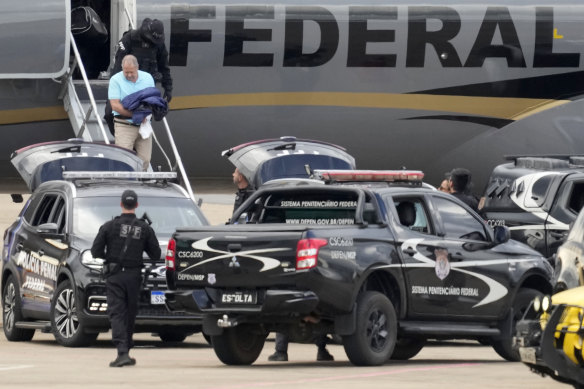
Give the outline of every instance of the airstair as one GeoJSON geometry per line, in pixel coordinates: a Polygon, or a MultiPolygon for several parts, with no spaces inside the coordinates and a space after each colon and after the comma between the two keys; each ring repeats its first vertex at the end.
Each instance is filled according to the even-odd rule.
{"type": "MultiPolygon", "coordinates": [[[[74,52],[74,58],[68,71],[62,78],[62,89],[59,97],[63,100],[64,107],[70,120],[74,133],[74,137],[90,142],[99,142],[109,144],[114,144],[114,138],[108,128],[103,117],[106,105],[109,80],[89,80],[79,53],[73,34],[71,34],[72,55],[74,52]],[[82,75],[82,80],[74,80],[72,76],[77,67],[82,75]]],[[[189,181],[166,118],[162,122],[165,128],[167,137],[174,156],[175,164],[173,165],[156,137],[156,130],[153,134],[154,141],[162,153],[170,171],[179,171],[182,183],[192,200],[196,201],[189,181]]]]}

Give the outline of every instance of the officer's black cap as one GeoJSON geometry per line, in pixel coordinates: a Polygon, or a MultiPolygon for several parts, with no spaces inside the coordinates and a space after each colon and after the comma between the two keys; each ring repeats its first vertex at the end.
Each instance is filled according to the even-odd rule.
{"type": "Polygon", "coordinates": [[[121,200],[123,206],[127,209],[132,209],[136,208],[138,200],[138,197],[136,193],[132,190],[125,190],[122,195],[121,200]]]}
{"type": "Polygon", "coordinates": [[[164,28],[163,24],[160,20],[156,19],[153,19],[150,23],[147,35],[149,40],[156,44],[162,44],[164,41],[164,28]]]}

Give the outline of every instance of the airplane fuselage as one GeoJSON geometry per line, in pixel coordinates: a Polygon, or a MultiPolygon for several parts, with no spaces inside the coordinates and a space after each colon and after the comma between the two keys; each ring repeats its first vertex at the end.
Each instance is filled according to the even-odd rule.
{"type": "MultiPolygon", "coordinates": [[[[428,181],[438,185],[444,173],[457,166],[471,169],[475,180],[475,191],[480,192],[492,168],[508,154],[583,154],[584,148],[582,125],[584,73],[582,69],[584,33],[581,28],[584,6],[574,1],[550,4],[544,1],[500,1],[493,5],[465,0],[450,4],[434,1],[421,6],[405,2],[357,1],[314,2],[302,1],[252,3],[243,1],[185,2],[138,0],[137,7],[138,22],[147,17],[163,20],[174,86],[171,111],[167,117],[190,177],[229,177],[232,166],[219,155],[222,150],[252,140],[286,135],[327,141],[344,146],[356,159],[358,168],[393,169],[403,167],[424,170],[428,181]]],[[[32,137],[44,126],[53,126],[39,113],[38,84],[53,82],[25,80],[29,85],[13,105],[23,110],[17,125],[7,119],[12,111],[0,107],[0,124],[5,134],[30,133],[9,140],[0,157],[6,162],[11,151],[38,140],[32,137]]],[[[0,91],[12,89],[20,80],[0,80],[0,91]]],[[[59,107],[53,96],[44,100],[48,106],[59,107]]],[[[39,141],[58,135],[53,131],[47,131],[39,141]]],[[[70,130],[66,121],[61,121],[64,135],[70,130]]],[[[0,169],[0,175],[10,175],[10,170],[0,169]]]]}

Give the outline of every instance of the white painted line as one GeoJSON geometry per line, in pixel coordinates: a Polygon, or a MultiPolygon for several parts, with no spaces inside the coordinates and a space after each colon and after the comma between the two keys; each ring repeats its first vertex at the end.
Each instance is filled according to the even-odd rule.
{"type": "Polygon", "coordinates": [[[23,369],[32,368],[35,366],[33,365],[0,365],[0,371],[14,370],[19,369],[23,369]]]}

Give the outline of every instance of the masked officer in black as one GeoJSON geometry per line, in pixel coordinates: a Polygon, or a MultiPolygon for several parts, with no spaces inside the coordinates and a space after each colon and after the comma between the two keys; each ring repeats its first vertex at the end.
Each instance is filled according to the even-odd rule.
{"type": "Polygon", "coordinates": [[[128,365],[133,365],[137,362],[129,356],[129,351],[133,346],[133,335],[135,319],[137,314],[139,293],[142,279],[141,272],[143,264],[142,257],[144,250],[152,260],[159,260],[161,253],[158,240],[154,232],[148,223],[136,217],[135,210],[138,205],[138,198],[136,193],[130,189],[123,192],[121,200],[122,214],[107,222],[101,226],[90,250],[94,258],[105,258],[104,271],[108,309],[112,330],[112,341],[117,348],[118,354],[117,358],[110,363],[110,367],[120,367],[128,365]]]}
{"type": "MultiPolygon", "coordinates": [[[[156,19],[145,18],[140,28],[131,30],[125,33],[122,38],[118,43],[115,55],[114,65],[111,74],[116,74],[122,70],[122,59],[128,54],[132,54],[137,58],[140,70],[150,73],[154,79],[155,83],[160,83],[164,90],[163,98],[168,102],[171,102],[173,85],[168,62],[168,52],[165,46],[164,26],[160,20],[156,19]]],[[[105,117],[112,134],[114,133],[113,126],[113,117],[111,114],[111,105],[106,101],[105,117]]]]}

